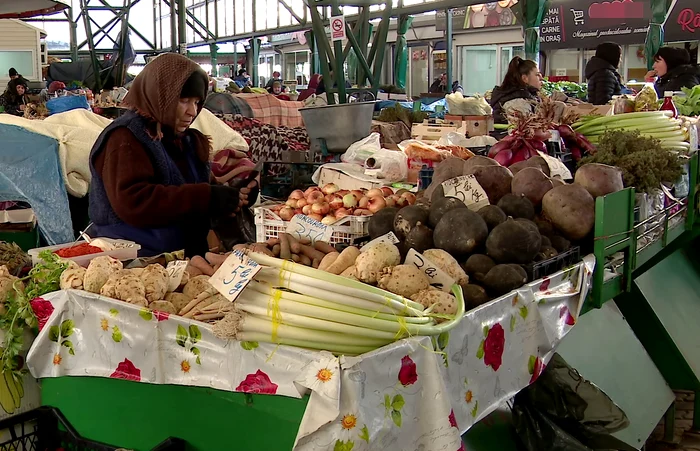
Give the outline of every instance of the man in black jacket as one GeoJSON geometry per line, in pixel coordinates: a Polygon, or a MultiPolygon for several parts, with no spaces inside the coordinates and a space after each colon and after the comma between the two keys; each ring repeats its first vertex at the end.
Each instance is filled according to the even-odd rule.
{"type": "Polygon", "coordinates": [[[617,70],[620,61],[621,53],[620,45],[610,42],[598,45],[595,56],[590,59],[585,68],[585,76],[588,81],[588,101],[595,105],[605,105],[616,95],[620,95],[622,90],[622,85],[621,78],[617,70]]]}

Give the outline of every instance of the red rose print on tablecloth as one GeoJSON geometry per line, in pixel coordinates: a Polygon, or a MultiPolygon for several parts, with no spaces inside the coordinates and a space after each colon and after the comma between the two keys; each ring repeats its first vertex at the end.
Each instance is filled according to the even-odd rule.
{"type": "Polygon", "coordinates": [[[278,386],[277,384],[272,383],[268,375],[260,370],[257,370],[255,374],[248,374],[244,380],[236,387],[235,391],[248,393],[263,394],[276,394],[278,386]]]}
{"type": "Polygon", "coordinates": [[[461,446],[460,447],[457,451],[466,451],[466,450],[465,446],[463,442],[461,442],[461,446]]]}
{"type": "Polygon", "coordinates": [[[169,313],[161,311],[155,310],[154,309],[153,314],[156,318],[158,322],[165,321],[169,319],[169,313]]]}
{"type": "Polygon", "coordinates": [[[502,357],[505,346],[505,335],[504,330],[500,323],[497,323],[489,329],[486,325],[484,328],[485,339],[481,343],[477,352],[477,358],[481,359],[483,358],[485,365],[492,367],[494,371],[498,371],[498,370],[502,364],[502,357]]]}
{"type": "Polygon", "coordinates": [[[565,306],[560,309],[560,318],[565,318],[565,324],[571,326],[575,325],[575,320],[573,316],[572,316],[568,307],[565,306]]]}
{"type": "Polygon", "coordinates": [[[540,357],[530,356],[528,363],[528,371],[531,375],[530,384],[534,383],[539,377],[545,369],[545,365],[544,364],[540,357]]]}
{"type": "Polygon", "coordinates": [[[41,331],[47,322],[54,310],[52,303],[39,297],[30,301],[30,305],[35,316],[37,317],[39,330],[41,331]]]}
{"type": "Polygon", "coordinates": [[[119,364],[114,372],[110,376],[110,378],[114,378],[127,380],[132,381],[141,381],[141,370],[135,367],[133,363],[129,359],[124,359],[124,361],[119,364]]]}
{"type": "Polygon", "coordinates": [[[416,365],[410,357],[407,355],[401,358],[401,367],[398,375],[398,379],[400,383],[404,386],[408,386],[413,384],[417,381],[418,377],[416,369],[416,365]]]}
{"type": "Polygon", "coordinates": [[[448,417],[449,422],[451,427],[458,428],[458,426],[456,420],[455,415],[453,410],[452,409],[448,417]]]}
{"type": "Polygon", "coordinates": [[[540,285],[539,290],[540,292],[545,291],[549,288],[550,283],[550,279],[546,277],[545,277],[540,285]]]}

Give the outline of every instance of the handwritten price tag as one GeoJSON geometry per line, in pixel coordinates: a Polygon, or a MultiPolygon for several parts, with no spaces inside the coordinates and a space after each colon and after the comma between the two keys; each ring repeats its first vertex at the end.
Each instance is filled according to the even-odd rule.
{"type": "Polygon", "coordinates": [[[251,259],[241,251],[233,251],[227,258],[221,266],[209,280],[209,283],[231,302],[234,302],[247,285],[262,268],[258,263],[251,259]]]}
{"type": "Polygon", "coordinates": [[[560,176],[563,180],[570,180],[573,178],[569,170],[562,161],[545,153],[538,151],[538,153],[546,162],[549,167],[550,171],[550,177],[560,176]]]}
{"type": "Polygon", "coordinates": [[[333,233],[333,228],[304,215],[295,215],[288,224],[286,231],[289,234],[299,239],[308,239],[313,243],[317,241],[329,242],[330,239],[333,233]]]}
{"type": "Polygon", "coordinates": [[[399,240],[393,232],[388,233],[368,242],[360,248],[361,253],[366,250],[372,246],[379,243],[398,244],[399,240]]]}
{"type": "Polygon", "coordinates": [[[485,191],[477,181],[475,176],[472,174],[449,179],[441,184],[445,197],[453,197],[461,200],[471,210],[476,211],[489,204],[488,198],[485,191]]]}
{"type": "Polygon", "coordinates": [[[456,282],[452,278],[421,254],[410,248],[404,264],[413,264],[427,276],[430,282],[430,285],[444,292],[451,292],[451,287],[456,282]]]}
{"type": "Polygon", "coordinates": [[[172,292],[176,290],[179,286],[181,282],[188,263],[183,260],[178,260],[169,262],[166,268],[169,277],[168,282],[168,292],[172,292]]]}

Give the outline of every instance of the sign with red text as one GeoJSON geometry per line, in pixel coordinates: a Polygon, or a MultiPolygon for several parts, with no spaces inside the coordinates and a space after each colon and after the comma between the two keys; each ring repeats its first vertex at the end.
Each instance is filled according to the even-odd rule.
{"type": "Polygon", "coordinates": [[[678,0],[673,4],[664,26],[664,41],[668,42],[681,41],[691,41],[700,39],[700,3],[696,0],[678,0]]]}

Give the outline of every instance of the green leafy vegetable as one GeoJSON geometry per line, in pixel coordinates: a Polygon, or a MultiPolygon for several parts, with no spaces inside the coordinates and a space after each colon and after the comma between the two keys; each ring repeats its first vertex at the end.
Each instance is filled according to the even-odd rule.
{"type": "Polygon", "coordinates": [[[567,96],[583,100],[587,98],[587,85],[568,81],[551,82],[547,81],[543,81],[542,85],[542,89],[549,97],[554,91],[564,92],[567,96]]]}
{"type": "Polygon", "coordinates": [[[685,96],[674,96],[673,100],[680,114],[684,116],[700,116],[700,84],[691,89],[683,87],[682,90],[685,96]]]}

